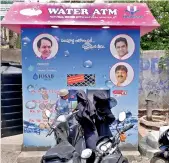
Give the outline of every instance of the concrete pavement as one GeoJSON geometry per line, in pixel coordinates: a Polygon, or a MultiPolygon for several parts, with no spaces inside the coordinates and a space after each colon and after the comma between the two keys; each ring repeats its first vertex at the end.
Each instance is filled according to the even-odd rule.
{"type": "Polygon", "coordinates": [[[23,141],[23,135],[15,135],[17,136],[13,136],[1,138],[1,163],[17,163],[17,159],[19,155],[21,152],[23,141]]]}
{"type": "Polygon", "coordinates": [[[19,151],[3,151],[3,150],[2,148],[1,155],[1,163],[17,163],[17,159],[20,153],[19,151]]]}
{"type": "Polygon", "coordinates": [[[23,134],[18,135],[12,136],[1,138],[1,149],[3,149],[3,151],[20,151],[22,150],[23,138],[23,134]]]}
{"type": "MultiPolygon", "coordinates": [[[[36,163],[40,163],[40,160],[42,156],[45,152],[46,151],[22,151],[21,153],[23,140],[23,135],[17,135],[15,136],[2,138],[1,141],[1,154],[2,154],[1,158],[1,162],[4,163],[29,163],[31,162],[36,163]]],[[[139,152],[137,151],[122,151],[123,155],[128,158],[130,163],[149,163],[149,162],[148,158],[142,157],[141,157],[139,152]]]]}

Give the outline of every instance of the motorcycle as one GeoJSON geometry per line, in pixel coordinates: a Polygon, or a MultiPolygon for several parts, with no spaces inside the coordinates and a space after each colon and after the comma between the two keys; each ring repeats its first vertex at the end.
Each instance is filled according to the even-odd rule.
{"type": "Polygon", "coordinates": [[[89,157],[93,157],[93,161],[90,162],[99,163],[128,163],[128,162],[127,158],[123,157],[123,156],[118,146],[120,142],[121,141],[125,141],[126,138],[125,133],[127,131],[131,129],[134,125],[131,124],[125,127],[120,131],[118,128],[118,125],[126,119],[126,114],[125,112],[121,112],[119,115],[118,123],[116,127],[117,133],[112,137],[104,136],[99,139],[96,145],[96,149],[97,150],[93,151],[89,149],[86,149],[86,153],[88,153],[88,155],[86,157],[85,153],[85,149],[82,153],[81,156],[81,158],[85,160],[89,159],[89,157]],[[88,159],[87,157],[88,156],[88,159]]]}
{"type": "Polygon", "coordinates": [[[80,152],[86,147],[82,147],[83,143],[83,139],[82,135],[78,129],[77,127],[74,135],[75,136],[73,141],[69,142],[70,129],[69,124],[69,120],[73,117],[76,112],[72,113],[70,113],[67,115],[58,115],[54,120],[51,126],[50,122],[49,124],[49,119],[51,116],[51,112],[48,110],[46,110],[46,115],[48,118],[48,125],[50,126],[50,130],[46,136],[46,137],[51,135],[54,131],[55,141],[56,139],[56,145],[48,150],[44,156],[42,156],[41,163],[59,163],[63,162],[72,163],[80,163],[80,152]],[[76,151],[79,150],[78,152],[76,151]]]}
{"type": "Polygon", "coordinates": [[[153,157],[150,162],[151,163],[169,163],[169,129],[168,129],[164,131],[162,131],[164,132],[160,135],[158,143],[159,143],[159,145],[160,151],[155,153],[153,157]]]}

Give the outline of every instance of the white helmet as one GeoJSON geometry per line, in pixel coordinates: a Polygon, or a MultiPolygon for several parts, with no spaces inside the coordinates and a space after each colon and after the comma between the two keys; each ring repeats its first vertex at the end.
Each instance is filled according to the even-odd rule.
{"type": "Polygon", "coordinates": [[[69,91],[66,89],[61,89],[59,92],[59,96],[63,97],[69,94],[69,91]]]}

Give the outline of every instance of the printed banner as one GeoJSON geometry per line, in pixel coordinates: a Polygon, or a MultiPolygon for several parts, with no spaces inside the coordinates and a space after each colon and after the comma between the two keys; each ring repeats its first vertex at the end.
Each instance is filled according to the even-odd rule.
{"type": "Polygon", "coordinates": [[[64,4],[56,3],[57,4],[51,3],[31,3],[14,3],[6,15],[4,20],[3,18],[2,24],[20,34],[22,24],[22,27],[27,27],[36,28],[39,24],[42,28],[46,26],[50,27],[54,25],[63,26],[76,26],[74,25],[81,26],[100,26],[98,27],[107,26],[115,27],[119,26],[119,28],[126,26],[129,26],[135,28],[140,29],[140,34],[141,36],[160,26],[156,20],[153,16],[148,7],[146,3],[116,3],[112,4],[104,3],[100,4],[96,3],[91,3],[87,4],[83,3],[62,3],[64,4]]]}
{"type": "Polygon", "coordinates": [[[11,8],[10,12],[7,14],[6,21],[10,21],[13,17],[11,16],[12,12],[15,16],[16,20],[25,22],[25,24],[30,24],[30,22],[38,21],[34,23],[40,24],[44,21],[46,21],[47,22],[43,24],[49,24],[52,22],[58,22],[55,24],[61,24],[66,22],[66,21],[70,23],[71,22],[71,25],[80,25],[82,21],[83,23],[87,21],[90,23],[93,22],[97,23],[94,25],[98,25],[103,24],[104,26],[106,22],[107,25],[117,25],[122,24],[131,25],[131,20],[133,26],[138,25],[145,24],[147,23],[153,25],[158,25],[157,21],[155,20],[148,7],[146,3],[142,4],[138,3],[132,4],[123,3],[109,4],[104,3],[100,4],[94,3],[89,4],[81,3],[67,3],[59,4],[47,3],[49,4],[43,3],[35,3],[31,2],[33,3],[15,3],[11,8]]]}
{"type": "MultiPolygon", "coordinates": [[[[125,124],[135,124],[134,128],[128,131],[127,132],[127,141],[121,144],[129,148],[132,147],[137,147],[138,139],[138,121],[137,117],[138,113],[138,100],[139,68],[140,30],[104,29],[99,30],[89,29],[49,29],[51,28],[34,29],[22,28],[22,54],[23,76],[23,99],[24,139],[24,146],[49,146],[56,143],[55,142],[53,135],[46,137],[49,127],[47,123],[47,118],[45,114],[45,110],[50,110],[52,114],[51,122],[59,110],[59,105],[58,101],[60,98],[58,92],[62,89],[67,89],[69,92],[69,97],[68,101],[70,110],[76,108],[77,104],[76,92],[80,89],[84,90],[93,103],[93,93],[97,91],[103,91],[107,97],[115,98],[117,101],[117,105],[111,109],[112,112],[117,119],[120,112],[125,111],[127,114],[127,119],[125,120],[125,124]]],[[[113,134],[116,130],[115,128],[117,120],[110,127],[113,134]]]]}

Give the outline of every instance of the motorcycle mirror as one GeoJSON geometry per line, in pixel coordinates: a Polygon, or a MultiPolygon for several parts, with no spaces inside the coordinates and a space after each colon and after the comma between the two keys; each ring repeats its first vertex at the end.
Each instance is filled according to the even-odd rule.
{"type": "Polygon", "coordinates": [[[48,110],[46,110],[45,113],[48,118],[49,119],[51,115],[51,112],[48,110]]]}
{"type": "Polygon", "coordinates": [[[119,121],[122,122],[126,119],[126,113],[124,112],[120,112],[119,117],[119,121]]]}
{"type": "Polygon", "coordinates": [[[87,149],[83,150],[81,154],[81,158],[84,159],[90,158],[90,157],[92,154],[92,150],[90,149],[87,149]]]}

